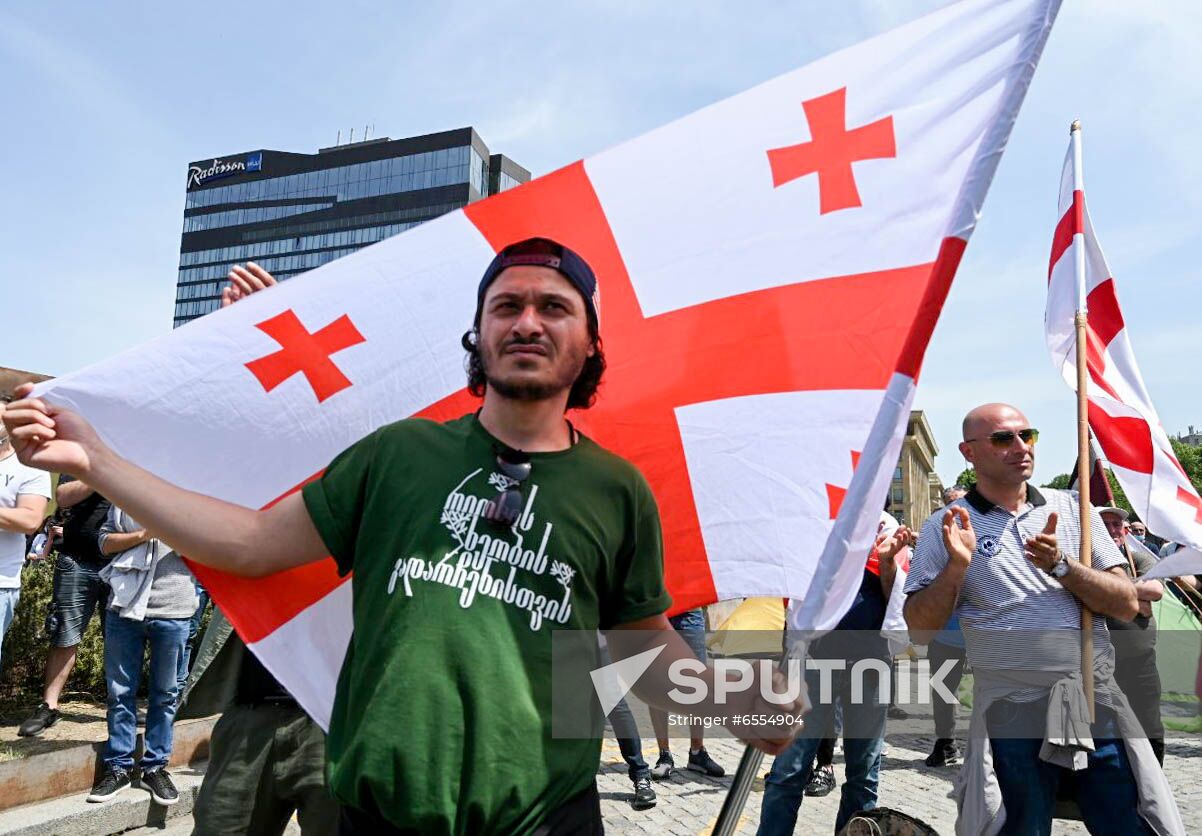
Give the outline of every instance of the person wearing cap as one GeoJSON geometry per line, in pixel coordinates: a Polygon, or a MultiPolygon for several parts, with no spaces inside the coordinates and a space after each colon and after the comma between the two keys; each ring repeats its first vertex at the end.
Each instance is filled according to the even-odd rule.
{"type": "Polygon", "coordinates": [[[1139,612],[1132,621],[1108,617],[1107,622],[1115,652],[1115,681],[1127,697],[1160,763],[1164,762],[1164,728],[1160,713],[1161,684],[1156,659],[1157,626],[1152,610],[1152,603],[1163,598],[1164,588],[1159,580],[1138,580],[1156,564],[1156,559],[1143,549],[1128,549],[1126,537],[1130,532],[1129,513],[1121,507],[1100,507],[1099,512],[1110,536],[1127,561],[1125,569],[1135,583],[1139,604],[1139,612]]]}
{"type": "MultiPolygon", "coordinates": [[[[79,415],[33,398],[20,401],[4,416],[19,454],[28,464],[84,477],[181,553],[202,564],[239,575],[262,576],[333,556],[341,573],[353,573],[353,633],[339,676],[326,743],[328,786],[340,805],[339,833],[600,833],[602,826],[595,776],[602,746],[600,733],[570,737],[552,734],[552,633],[587,636],[596,659],[595,630],[608,630],[615,659],[654,649],[654,661],[634,686],[643,699],[673,711],[667,669],[694,656],[664,617],[671,603],[664,584],[660,522],[654,497],[639,470],[578,431],[564,413],[592,405],[604,370],[596,278],[584,258],[553,240],[529,239],[503,248],[479,283],[473,327],[463,336],[469,391],[483,397],[481,409],[445,423],[410,418],[380,428],[338,455],[319,478],[264,511],[255,511],[180,489],[121,459],[79,415]]],[[[768,706],[756,687],[733,697],[728,707],[696,706],[728,715],[801,713],[799,700],[768,706]]],[[[754,745],[773,755],[785,748],[790,732],[745,730],[754,745]]],[[[593,686],[586,675],[574,690],[588,696],[593,686]]],[[[698,674],[713,694],[714,672],[698,674]]]]}

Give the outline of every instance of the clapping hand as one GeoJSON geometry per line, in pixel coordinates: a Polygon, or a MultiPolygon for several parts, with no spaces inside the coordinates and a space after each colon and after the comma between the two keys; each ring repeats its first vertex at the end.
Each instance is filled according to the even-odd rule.
{"type": "Polygon", "coordinates": [[[976,546],[976,535],[967,512],[963,507],[953,506],[946,511],[943,518],[943,538],[945,547],[951,560],[966,568],[969,564],[976,546]]]}
{"type": "Polygon", "coordinates": [[[902,525],[889,533],[880,532],[874,544],[874,548],[880,560],[885,561],[892,561],[902,549],[913,545],[916,539],[914,532],[907,525],[902,525]]]}

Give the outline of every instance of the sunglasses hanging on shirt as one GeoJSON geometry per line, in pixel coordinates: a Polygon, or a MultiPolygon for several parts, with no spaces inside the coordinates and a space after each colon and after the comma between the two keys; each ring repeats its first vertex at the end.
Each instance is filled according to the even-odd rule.
{"type": "Polygon", "coordinates": [[[529,455],[519,450],[502,449],[495,446],[497,468],[510,482],[496,500],[488,504],[481,515],[490,522],[503,527],[509,527],[515,524],[521,515],[524,502],[520,485],[528,479],[532,471],[532,464],[529,455]]]}

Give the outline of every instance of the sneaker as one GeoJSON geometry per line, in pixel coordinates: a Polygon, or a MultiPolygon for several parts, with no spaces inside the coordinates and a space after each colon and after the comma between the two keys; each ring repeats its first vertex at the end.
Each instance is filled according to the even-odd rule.
{"type": "Polygon", "coordinates": [[[656,806],[656,794],[651,785],[650,779],[645,777],[634,780],[634,797],[631,803],[632,809],[637,810],[642,810],[649,809],[656,806]]]}
{"type": "Polygon", "coordinates": [[[831,793],[837,784],[832,764],[828,764],[819,768],[813,772],[811,779],[804,791],[805,796],[812,797],[823,797],[831,793]]]}
{"type": "Polygon", "coordinates": [[[131,785],[131,777],[125,770],[115,767],[108,767],[94,785],[86,800],[95,803],[107,801],[131,785]]]}
{"type": "Polygon", "coordinates": [[[153,800],[159,805],[168,806],[175,804],[179,799],[179,794],[165,768],[158,768],[151,771],[143,772],[141,778],[141,786],[149,792],[153,800]]]}
{"type": "Polygon", "coordinates": [[[674,761],[672,755],[667,751],[661,751],[657,761],[651,772],[652,779],[658,780],[665,780],[671,776],[674,770],[674,761]]]}
{"type": "Polygon", "coordinates": [[[43,702],[35,710],[32,715],[21,724],[17,732],[19,736],[38,736],[46,729],[51,727],[60,719],[61,715],[57,709],[50,708],[47,703],[43,702]]]}
{"type": "Polygon", "coordinates": [[[695,752],[690,750],[687,767],[689,770],[701,772],[710,777],[719,778],[725,776],[725,770],[712,759],[704,747],[701,748],[695,752]]]}
{"type": "Polygon", "coordinates": [[[938,739],[935,743],[932,752],[925,760],[926,766],[935,767],[953,766],[961,763],[961,756],[958,748],[952,739],[938,739]]]}
{"type": "Polygon", "coordinates": [[[887,716],[889,719],[900,720],[904,720],[909,719],[910,715],[903,709],[895,705],[890,705],[887,710],[887,716]]]}

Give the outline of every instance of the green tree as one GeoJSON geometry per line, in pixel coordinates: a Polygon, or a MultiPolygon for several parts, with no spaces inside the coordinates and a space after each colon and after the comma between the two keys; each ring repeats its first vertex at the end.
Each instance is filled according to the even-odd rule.
{"type": "MultiPolygon", "coordinates": [[[[1114,497],[1115,505],[1134,514],[1133,509],[1126,495],[1113,472],[1107,469],[1106,473],[1109,484],[1114,497]]],[[[1065,473],[1056,476],[1049,482],[1044,484],[1043,487],[1064,490],[1069,489],[1073,482],[1074,474],[1065,473]]],[[[1096,496],[1090,499],[1096,500],[1096,496]]],[[[1093,504],[1099,504],[1095,501],[1093,504]]]]}
{"type": "Polygon", "coordinates": [[[1055,477],[1049,482],[1042,485],[1042,487],[1063,490],[1068,489],[1072,481],[1072,474],[1060,474],[1055,477]]]}
{"type": "Polygon", "coordinates": [[[1188,476],[1196,491],[1202,494],[1202,447],[1196,447],[1185,444],[1174,439],[1170,439],[1174,453],[1188,476]]]}
{"type": "Polygon", "coordinates": [[[970,488],[976,485],[977,480],[974,468],[969,467],[962,471],[956,478],[952,485],[959,485],[965,488],[970,488]]]}
{"type": "Polygon", "coordinates": [[[1135,513],[1125,493],[1114,474],[1110,469],[1105,470],[1112,493],[1113,493],[1116,506],[1122,508],[1130,513],[1135,513]]]}

